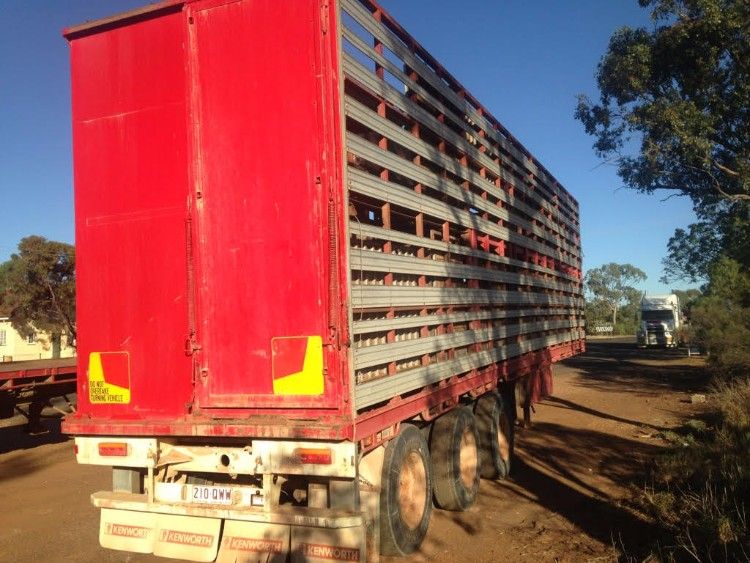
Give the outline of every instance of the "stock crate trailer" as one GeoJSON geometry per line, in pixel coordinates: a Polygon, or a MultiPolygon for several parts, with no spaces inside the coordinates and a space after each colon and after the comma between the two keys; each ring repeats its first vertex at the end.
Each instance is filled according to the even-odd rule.
{"type": "Polygon", "coordinates": [[[550,173],[454,78],[391,17],[371,0],[172,0],[65,30],[71,57],[78,298],[79,406],[63,427],[74,436],[78,462],[113,467],[113,490],[93,493],[92,502],[101,509],[100,542],[105,547],[198,561],[353,560],[414,552],[423,540],[433,507],[463,511],[475,501],[480,476],[501,479],[510,467],[517,400],[525,407],[551,391],[551,363],[584,350],[578,204],[550,173]]]}

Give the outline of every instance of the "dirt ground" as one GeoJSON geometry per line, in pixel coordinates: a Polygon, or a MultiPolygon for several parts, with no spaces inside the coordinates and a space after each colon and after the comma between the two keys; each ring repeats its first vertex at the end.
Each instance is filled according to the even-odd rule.
{"type": "MultiPolygon", "coordinates": [[[[659,433],[679,425],[702,407],[690,403],[690,394],[701,390],[703,379],[702,360],[663,350],[639,350],[627,340],[592,340],[587,354],[555,365],[554,396],[537,405],[532,428],[518,429],[513,477],[501,482],[482,482],[478,504],[462,514],[435,510],[427,538],[415,560],[488,562],[493,561],[605,561],[618,559],[621,545],[635,546],[650,542],[655,526],[632,508],[634,499],[644,490],[644,466],[666,445],[659,433]]],[[[59,425],[50,421],[51,432],[41,436],[24,436],[17,427],[0,430],[0,561],[139,562],[165,560],[147,556],[105,550],[98,547],[98,512],[89,503],[90,492],[111,489],[109,468],[76,465],[71,442],[59,434],[59,425]]]]}

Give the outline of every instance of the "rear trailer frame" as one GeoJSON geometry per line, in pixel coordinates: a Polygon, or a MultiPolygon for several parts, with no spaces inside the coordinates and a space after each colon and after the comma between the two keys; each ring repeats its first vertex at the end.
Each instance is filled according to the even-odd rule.
{"type": "Polygon", "coordinates": [[[26,430],[33,433],[46,431],[41,421],[45,413],[45,407],[58,415],[68,414],[75,411],[76,397],[76,370],[74,357],[61,359],[33,360],[0,363],[0,426],[25,424],[26,430]]]}
{"type": "MultiPolygon", "coordinates": [[[[240,183],[231,186],[237,201],[219,200],[211,189],[244,153],[228,151],[225,164],[211,152],[212,109],[229,117],[236,107],[202,85],[200,29],[210,29],[212,15],[231,5],[233,26],[253,10],[250,0],[171,0],[121,16],[72,28],[65,33],[73,45],[77,231],[83,254],[107,255],[92,243],[92,229],[104,225],[132,245],[145,245],[128,230],[170,220],[170,238],[184,241],[185,267],[171,255],[152,259],[181,274],[157,289],[172,300],[162,312],[185,345],[144,354],[143,341],[157,332],[133,335],[127,299],[114,304],[111,335],[94,334],[82,325],[78,413],[65,421],[65,431],[75,434],[78,462],[114,466],[113,491],[95,493],[91,499],[102,511],[100,542],[106,547],[195,560],[233,560],[238,556],[307,560],[361,560],[383,548],[388,554],[406,554],[416,548],[383,516],[399,498],[387,476],[408,466],[411,478],[429,488],[435,463],[445,465],[447,456],[477,460],[495,456],[481,474],[504,476],[509,469],[516,404],[521,404],[528,422],[531,404],[552,392],[551,363],[585,351],[578,203],[554,178],[449,72],[372,0],[305,0],[316,40],[297,49],[311,58],[320,83],[310,130],[314,145],[304,172],[312,187],[299,192],[321,223],[309,248],[291,240],[269,220],[260,231],[237,231],[273,246],[294,287],[305,289],[304,277],[294,278],[295,256],[307,251],[314,257],[300,263],[314,273],[317,306],[301,308],[298,321],[285,296],[274,316],[247,308],[262,301],[237,299],[237,317],[284,328],[265,342],[243,344],[222,327],[228,353],[221,357],[213,307],[232,313],[210,293],[231,287],[220,272],[235,259],[243,268],[243,240],[227,238],[214,219],[246,205],[240,183]],[[181,114],[187,126],[174,137],[185,142],[164,161],[178,171],[182,161],[188,173],[171,181],[172,207],[146,211],[122,209],[107,215],[87,204],[97,188],[85,146],[98,122],[105,122],[117,133],[145,125],[126,121],[153,108],[88,119],[81,115],[86,89],[97,90],[75,65],[101,64],[94,54],[151,37],[162,18],[176,41],[171,48],[186,61],[169,67],[185,92],[164,92],[165,114],[177,128],[181,114]],[[108,370],[99,354],[109,354],[128,370],[116,395],[92,395],[93,374],[108,370]],[[458,457],[432,430],[437,419],[441,428],[475,454],[458,457]],[[146,373],[164,356],[167,368],[160,383],[172,391],[163,395],[146,373]],[[299,367],[277,377],[282,355],[298,355],[299,367]],[[215,98],[225,106],[206,108],[215,98]]],[[[83,267],[79,309],[91,328],[96,323],[97,287],[117,274],[107,262],[83,267]]],[[[467,488],[451,493],[435,475],[444,508],[457,509],[472,503],[471,467],[460,468],[467,488]]],[[[409,515],[425,532],[433,493],[427,491],[425,508],[409,515]]],[[[254,60],[238,43],[226,57],[247,63],[254,60]]],[[[272,137],[263,150],[289,151],[282,137],[272,137]]],[[[298,17],[294,10],[279,3],[277,17],[298,17]]],[[[142,262],[122,271],[146,277],[142,262]]],[[[228,77],[230,89],[247,83],[228,77]]]]}

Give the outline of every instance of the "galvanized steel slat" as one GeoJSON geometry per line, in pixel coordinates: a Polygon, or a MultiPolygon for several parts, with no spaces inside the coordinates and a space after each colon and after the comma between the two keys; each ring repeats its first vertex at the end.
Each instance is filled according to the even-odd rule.
{"type": "MultiPolygon", "coordinates": [[[[434,146],[417,138],[400,128],[394,123],[378,115],[359,102],[347,97],[345,103],[347,115],[417,154],[439,165],[459,177],[494,194],[499,190],[488,180],[469,168],[462,166],[454,159],[438,151],[434,146]]],[[[471,193],[452,183],[443,180],[440,184],[440,190],[477,208],[481,209],[497,217],[512,222],[566,250],[575,256],[579,256],[579,249],[559,239],[566,235],[559,226],[549,221],[546,216],[541,216],[538,220],[552,229],[558,234],[554,239],[549,233],[517,215],[511,216],[510,212],[471,193]]],[[[526,207],[526,212],[533,214],[539,213],[526,207]]],[[[418,168],[417,166],[406,161],[409,167],[418,168]]],[[[521,206],[515,206],[520,210],[521,206]]]]}
{"type": "MultiPolygon", "coordinates": [[[[406,85],[414,92],[427,101],[436,109],[448,117],[464,131],[471,136],[489,152],[493,153],[496,151],[486,139],[478,136],[477,132],[473,129],[452,110],[433,97],[429,92],[408,76],[398,67],[356,35],[352,30],[342,27],[343,37],[357,49],[392,74],[406,85]]],[[[413,117],[419,115],[419,121],[426,125],[430,124],[432,130],[449,132],[466,144],[467,139],[456,135],[453,131],[448,130],[429,113],[402,94],[398,93],[400,100],[396,101],[401,110],[413,117]]],[[[365,71],[371,79],[365,81],[368,86],[380,85],[384,82],[368,71],[361,65],[357,63],[357,67],[365,71]]],[[[344,63],[344,74],[351,74],[354,79],[362,76],[362,72],[352,68],[347,63],[353,60],[349,57],[344,63]]],[[[480,152],[478,156],[488,156],[480,152]]]]}
{"type": "Polygon", "coordinates": [[[365,29],[413,69],[426,81],[474,121],[482,125],[483,129],[500,145],[517,159],[528,171],[536,176],[548,191],[559,196],[562,204],[574,211],[566,200],[568,196],[557,187],[553,179],[535,165],[532,160],[520,151],[497,131],[492,124],[481,115],[477,111],[470,103],[448,87],[442,79],[431,69],[414,55],[409,48],[405,45],[389,30],[373,18],[371,13],[355,0],[342,0],[342,8],[365,29]]]}
{"type": "Polygon", "coordinates": [[[565,335],[553,335],[541,337],[516,344],[505,345],[500,348],[473,353],[456,359],[409,370],[358,385],[355,390],[355,405],[358,410],[374,404],[388,400],[394,397],[438,382],[454,375],[463,373],[530,352],[566,342],[573,341],[580,338],[580,331],[572,331],[565,335]]]}
{"type": "MultiPolygon", "coordinates": [[[[381,148],[348,131],[345,146],[355,156],[455,199],[454,206],[349,166],[347,173],[350,191],[423,214],[551,257],[559,263],[580,268],[577,204],[545,170],[541,169],[515,139],[509,138],[431,68],[357,0],[341,0],[342,9],[419,76],[427,88],[412,80],[401,67],[373,48],[344,23],[341,34],[350,45],[391,74],[461,129],[451,128],[347,53],[343,54],[344,75],[453,146],[494,177],[499,177],[529,199],[524,201],[499,188],[495,183],[350,96],[345,99],[346,116],[453,174],[460,181],[467,181],[506,205],[495,204],[428,169],[381,148]],[[511,228],[498,226],[496,220],[509,221],[511,228]],[[551,193],[560,197],[556,205],[548,199],[551,193]],[[490,214],[488,221],[473,212],[490,214]],[[484,138],[473,127],[484,128],[484,138]]],[[[560,343],[581,338],[583,302],[579,295],[562,295],[558,292],[580,293],[580,280],[573,275],[488,251],[361,223],[354,219],[348,231],[366,245],[368,237],[522,268],[531,273],[506,272],[474,265],[409,256],[354,247],[348,256],[352,271],[479,280],[517,285],[519,291],[427,286],[387,285],[351,285],[354,334],[364,338],[369,333],[487,320],[499,325],[455,332],[357,348],[353,351],[355,368],[362,369],[446,350],[510,337],[547,331],[557,332],[397,373],[355,386],[355,406],[360,409],[469,370],[560,343]],[[411,309],[477,305],[485,309],[392,318],[357,320],[364,310],[411,309]],[[524,307],[519,309],[486,309],[500,304],[524,307]],[[533,317],[533,322],[522,322],[525,317],[533,317]]]]}
{"type": "Polygon", "coordinates": [[[579,279],[566,273],[541,266],[536,264],[498,255],[494,253],[450,243],[409,234],[394,230],[361,223],[355,220],[350,222],[350,233],[363,238],[367,237],[390,241],[411,246],[437,250],[444,253],[475,257],[486,261],[523,268],[550,275],[566,280],[571,281],[575,284],[581,283],[579,279]]]}
{"type": "MultiPolygon", "coordinates": [[[[349,187],[352,191],[378,199],[391,202],[415,211],[425,213],[462,226],[466,228],[473,229],[522,246],[539,251],[563,263],[579,267],[578,260],[563,256],[558,250],[483,219],[469,212],[390,183],[356,169],[349,167],[348,171],[349,187]]],[[[381,162],[395,171],[399,171],[399,162],[406,162],[354,136],[347,134],[347,142],[349,149],[357,155],[376,163],[381,162]]]]}
{"type": "MultiPolygon", "coordinates": [[[[458,136],[446,127],[426,111],[406,97],[386,82],[380,79],[354,59],[351,55],[344,53],[344,72],[357,82],[369,89],[421,123],[447,137],[452,134],[454,139],[458,136]]],[[[507,172],[480,152],[475,150],[472,155],[479,154],[485,156],[483,161],[491,172],[505,181],[511,183],[516,189],[532,199],[543,208],[551,213],[559,221],[563,222],[576,232],[578,228],[575,222],[568,217],[566,212],[562,211],[543,198],[536,192],[519,183],[519,178],[507,172]]],[[[469,134],[475,135],[475,139],[484,141],[458,116],[424,91],[424,95],[433,106],[457,123],[469,134]]],[[[506,194],[493,186],[494,190],[492,193],[515,205],[516,199],[508,198],[506,194]]],[[[419,92],[422,88],[414,84],[419,92]]],[[[575,212],[570,213],[575,216],[575,212]]]]}
{"type": "Polygon", "coordinates": [[[353,308],[419,307],[446,305],[494,305],[498,304],[521,305],[553,305],[582,306],[582,298],[572,297],[552,296],[533,292],[488,290],[482,289],[430,287],[388,286],[373,286],[359,285],[351,287],[352,303],[353,308]]]}
{"type": "Polygon", "coordinates": [[[533,309],[525,309],[468,311],[448,314],[413,315],[400,317],[362,320],[356,320],[356,314],[353,324],[353,334],[358,335],[395,330],[399,330],[432,326],[440,324],[459,323],[466,323],[479,320],[512,319],[527,317],[560,316],[571,316],[579,314],[578,310],[566,308],[537,308],[533,309]]]}
{"type": "Polygon", "coordinates": [[[388,272],[400,274],[473,279],[512,284],[532,286],[567,292],[575,292],[575,288],[567,284],[559,284],[540,277],[496,270],[487,268],[407,256],[401,256],[374,251],[370,251],[354,248],[350,253],[350,263],[353,270],[388,272]]]}
{"type": "Polygon", "coordinates": [[[452,333],[359,348],[354,351],[354,361],[355,369],[362,369],[391,362],[439,352],[444,350],[472,345],[478,343],[502,339],[537,332],[577,327],[578,321],[565,320],[563,321],[549,321],[524,324],[507,325],[478,330],[468,330],[452,333]]]}
{"type": "MultiPolygon", "coordinates": [[[[396,93],[396,97],[400,98],[404,106],[409,107],[405,111],[410,117],[448,141],[486,168],[492,173],[507,182],[511,182],[516,190],[523,193],[553,215],[555,219],[566,224],[575,232],[577,228],[574,222],[570,220],[556,208],[545,200],[532,190],[528,190],[523,184],[519,183],[518,178],[506,172],[494,160],[471,144],[468,140],[459,135],[400,93],[396,93]],[[411,111],[416,108],[422,111],[417,112],[411,111]],[[419,113],[419,118],[415,117],[414,113],[419,113]]],[[[471,181],[479,186],[487,186],[486,190],[503,201],[532,216],[537,214],[538,210],[531,208],[517,198],[511,197],[505,192],[486,179],[475,173],[470,169],[464,169],[469,173],[473,173],[471,181]]],[[[347,96],[346,101],[351,103],[352,108],[346,107],[347,114],[354,117],[369,109],[347,96]]],[[[544,216],[545,224],[561,232],[561,227],[544,216]]],[[[475,139],[485,141],[472,130],[475,139]]],[[[469,127],[462,123],[468,135],[469,127]]],[[[380,82],[377,77],[371,75],[376,82],[380,82]]],[[[403,135],[404,131],[398,128],[399,133],[403,135]]],[[[348,64],[345,60],[345,72],[348,64]]],[[[357,65],[356,61],[351,61],[357,65]]]]}
{"type": "MultiPolygon", "coordinates": [[[[551,212],[557,220],[570,226],[573,230],[577,231],[576,222],[568,217],[568,212],[575,217],[575,211],[557,208],[539,195],[535,190],[527,188],[523,183],[523,179],[502,169],[487,153],[479,150],[469,140],[462,137],[440,122],[433,116],[385,81],[380,79],[347,53],[343,53],[344,73],[351,79],[368,89],[375,95],[380,96],[401,111],[449,141],[481,163],[495,175],[512,184],[515,189],[523,193],[545,209],[551,212]]],[[[447,117],[487,151],[496,152],[487,142],[485,137],[481,137],[460,117],[433,97],[420,86],[398,71],[392,63],[367,46],[352,33],[345,29],[345,37],[353,36],[357,41],[356,45],[365,49],[368,55],[403,81],[414,91],[447,117]]],[[[505,160],[518,175],[522,173],[513,162],[505,160]]]]}

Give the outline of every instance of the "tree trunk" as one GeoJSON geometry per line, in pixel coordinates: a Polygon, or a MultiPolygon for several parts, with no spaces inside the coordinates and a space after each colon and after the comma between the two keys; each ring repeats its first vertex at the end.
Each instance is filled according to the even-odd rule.
{"type": "Polygon", "coordinates": [[[613,333],[614,331],[614,327],[616,326],[617,314],[617,307],[614,307],[613,310],[613,319],[612,317],[613,333]]]}
{"type": "Polygon", "coordinates": [[[52,349],[52,358],[56,359],[61,357],[61,348],[62,348],[61,344],[62,339],[60,333],[54,333],[51,335],[52,349]]]}

